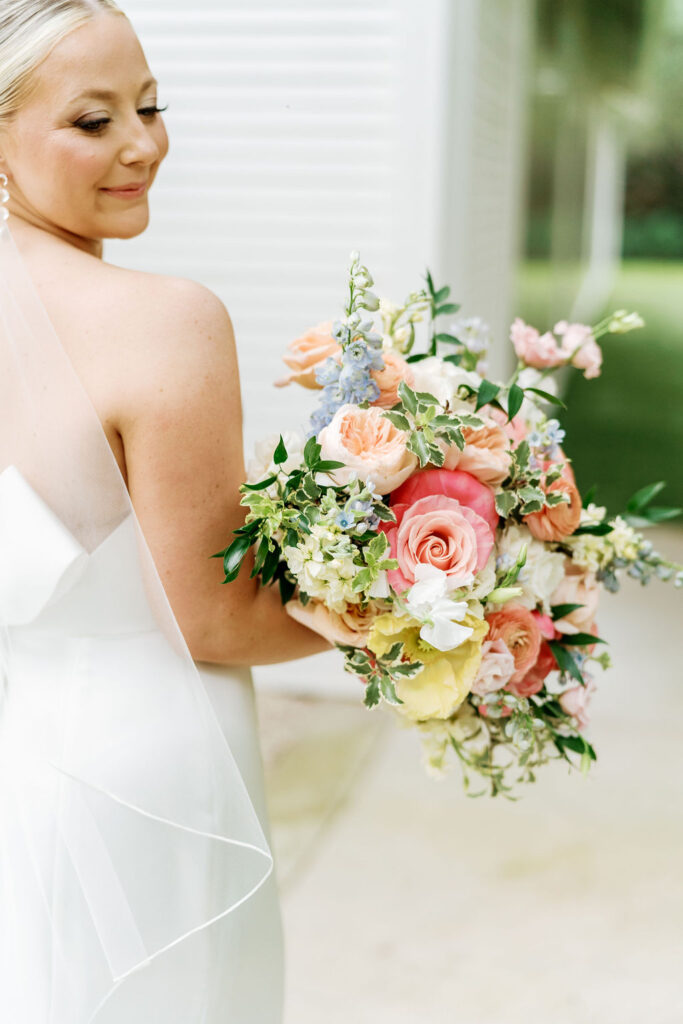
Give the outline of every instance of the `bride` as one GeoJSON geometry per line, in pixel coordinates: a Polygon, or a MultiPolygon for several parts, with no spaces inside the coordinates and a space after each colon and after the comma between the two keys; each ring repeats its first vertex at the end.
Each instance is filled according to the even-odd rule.
{"type": "Polygon", "coordinates": [[[244,570],[236,582],[223,587],[221,559],[212,559],[242,522],[238,486],[244,478],[239,378],[231,320],[219,298],[196,282],[118,268],[103,261],[103,238],[132,238],[148,226],[148,192],[169,146],[153,78],[131,24],[111,0],[2,0],[0,7],[0,167],[9,217],[0,234],[0,965],[0,1020],[27,1024],[277,1024],[282,1016],[281,924],[268,830],[250,665],[295,659],[327,649],[329,644],[284,613],[276,591],[258,588],[244,570]]]}

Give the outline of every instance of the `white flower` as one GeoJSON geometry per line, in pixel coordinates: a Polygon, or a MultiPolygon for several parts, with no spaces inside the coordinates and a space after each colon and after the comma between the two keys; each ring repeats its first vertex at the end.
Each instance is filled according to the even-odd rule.
{"type": "MultiPolygon", "coordinates": [[[[558,386],[557,381],[551,376],[544,376],[538,369],[527,367],[520,372],[517,383],[523,389],[534,387],[544,391],[557,396],[558,386]]],[[[534,402],[529,399],[525,398],[520,409],[520,414],[526,422],[529,427],[534,427],[545,421],[547,415],[534,403],[543,401],[539,396],[534,396],[534,402]]]]}
{"type": "Polygon", "coordinates": [[[608,325],[608,331],[611,333],[626,333],[630,331],[644,326],[645,322],[641,316],[635,312],[628,313],[624,310],[618,310],[612,316],[608,325]]]}
{"type": "Polygon", "coordinates": [[[533,611],[539,603],[545,613],[549,611],[549,599],[564,577],[564,557],[561,553],[550,550],[545,544],[535,539],[527,527],[514,524],[507,527],[500,537],[497,546],[497,555],[502,568],[511,567],[517,559],[522,545],[526,545],[527,551],[526,561],[520,572],[515,585],[522,588],[522,594],[515,598],[516,602],[533,611]]]}
{"type": "MultiPolygon", "coordinates": [[[[272,474],[275,468],[273,461],[273,456],[281,435],[272,434],[257,442],[254,447],[254,454],[248,465],[247,474],[247,482],[254,483],[272,474]]],[[[300,433],[293,431],[285,431],[282,435],[288,455],[287,460],[279,467],[286,473],[301,466],[303,462],[303,452],[305,444],[305,438],[300,433]]]]}
{"type": "Polygon", "coordinates": [[[477,575],[471,589],[468,593],[468,598],[481,600],[494,590],[496,586],[496,563],[495,552],[492,552],[487,562],[477,575]]]}
{"type": "Polygon", "coordinates": [[[473,411],[471,406],[458,395],[458,388],[462,385],[467,385],[476,391],[481,383],[481,377],[473,371],[467,371],[444,361],[439,356],[432,356],[411,365],[414,379],[413,390],[431,393],[442,406],[449,405],[451,409],[465,410],[469,412],[473,411]]]}
{"type": "Polygon", "coordinates": [[[441,651],[452,650],[468,640],[473,633],[473,629],[458,624],[468,612],[467,601],[454,601],[448,597],[448,578],[445,572],[431,565],[418,563],[415,568],[416,581],[408,592],[405,601],[406,608],[414,618],[422,622],[420,637],[441,651]]]}
{"type": "Polygon", "coordinates": [[[459,316],[450,324],[449,332],[458,338],[469,352],[476,354],[485,353],[492,342],[492,335],[490,327],[479,316],[469,317],[459,316]]]}
{"type": "Polygon", "coordinates": [[[636,559],[638,555],[638,551],[642,543],[642,536],[624,521],[620,516],[616,516],[611,522],[613,528],[610,534],[606,535],[606,539],[613,545],[615,556],[631,561],[636,559]]]}
{"type": "Polygon", "coordinates": [[[600,524],[604,519],[607,511],[605,507],[598,506],[591,502],[587,507],[581,510],[581,515],[580,526],[592,526],[600,524]]]}

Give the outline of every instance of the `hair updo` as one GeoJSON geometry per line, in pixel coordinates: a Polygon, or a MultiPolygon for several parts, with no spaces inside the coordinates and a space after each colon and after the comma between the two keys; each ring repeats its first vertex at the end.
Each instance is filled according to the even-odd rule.
{"type": "Polygon", "coordinates": [[[0,0],[0,125],[8,123],[31,94],[33,83],[33,73],[55,45],[71,31],[87,22],[100,13],[124,14],[113,0],[0,0]]]}

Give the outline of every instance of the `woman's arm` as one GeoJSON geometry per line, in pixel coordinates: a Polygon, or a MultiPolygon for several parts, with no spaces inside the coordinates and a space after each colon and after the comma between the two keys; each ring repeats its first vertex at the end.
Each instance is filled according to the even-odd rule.
{"type": "Polygon", "coordinates": [[[125,451],[128,486],[131,498],[174,612],[194,660],[225,664],[265,664],[299,658],[331,649],[327,641],[287,616],[276,588],[261,588],[249,577],[254,558],[250,552],[236,581],[223,585],[223,560],[209,557],[231,543],[233,530],[243,523],[245,508],[239,504],[239,486],[244,480],[241,397],[233,327],[226,308],[212,291],[185,279],[157,278],[150,290],[153,301],[141,352],[128,372],[125,407],[119,425],[125,451]]]}

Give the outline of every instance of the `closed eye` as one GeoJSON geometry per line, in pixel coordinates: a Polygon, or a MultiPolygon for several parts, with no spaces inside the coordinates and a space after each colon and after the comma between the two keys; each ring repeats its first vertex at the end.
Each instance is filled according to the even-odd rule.
{"type": "MultiPolygon", "coordinates": [[[[87,132],[93,134],[99,133],[104,126],[111,122],[112,118],[101,118],[88,121],[75,122],[75,126],[82,129],[87,132]]],[[[157,114],[166,110],[168,105],[162,108],[156,106],[152,106],[141,108],[136,112],[142,116],[152,118],[157,114]]]]}

